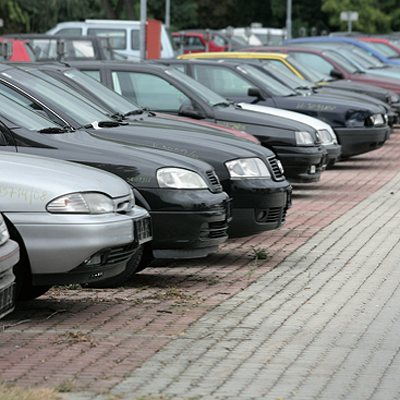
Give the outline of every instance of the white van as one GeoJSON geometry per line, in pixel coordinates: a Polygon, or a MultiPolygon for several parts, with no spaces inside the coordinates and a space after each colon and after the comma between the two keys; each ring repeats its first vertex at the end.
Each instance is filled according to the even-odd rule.
{"type": "MultiPolygon", "coordinates": [[[[130,59],[140,60],[140,21],[124,20],[92,20],[88,19],[84,21],[73,21],[60,23],[46,33],[54,35],[70,35],[97,36],[108,37],[112,39],[113,49],[118,53],[130,59]]],[[[164,25],[161,26],[161,58],[172,58],[176,56],[172,42],[166,30],[164,25]]]]}

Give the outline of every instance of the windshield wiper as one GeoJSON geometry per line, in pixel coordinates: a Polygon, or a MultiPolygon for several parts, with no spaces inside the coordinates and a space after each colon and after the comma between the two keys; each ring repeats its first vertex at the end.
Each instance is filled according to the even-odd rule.
{"type": "Polygon", "coordinates": [[[47,127],[42,129],[38,131],[40,133],[53,134],[70,132],[73,130],[66,128],[68,127],[58,127],[50,126],[52,127],[47,127]]]}
{"type": "Polygon", "coordinates": [[[231,103],[227,102],[218,102],[214,104],[213,103],[212,107],[224,106],[229,107],[231,103]]]}
{"type": "Polygon", "coordinates": [[[122,125],[128,125],[128,123],[123,122],[119,121],[105,120],[103,121],[95,121],[92,123],[81,126],[80,128],[89,129],[112,128],[117,127],[118,127],[122,125]]]}
{"type": "Polygon", "coordinates": [[[140,115],[146,112],[147,112],[149,116],[156,116],[156,113],[155,113],[148,108],[147,107],[143,108],[134,110],[128,112],[123,115],[125,117],[132,115],[140,115]]]}

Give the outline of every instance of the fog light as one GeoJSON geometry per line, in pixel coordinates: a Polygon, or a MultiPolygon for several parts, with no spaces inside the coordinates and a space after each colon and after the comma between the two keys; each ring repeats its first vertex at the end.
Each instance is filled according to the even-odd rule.
{"type": "Polygon", "coordinates": [[[85,264],[88,266],[98,265],[102,264],[102,256],[99,254],[95,254],[97,255],[94,255],[85,261],[85,264]]]}
{"type": "Polygon", "coordinates": [[[316,173],[316,166],[314,165],[313,164],[310,168],[310,173],[312,174],[316,173]]]}

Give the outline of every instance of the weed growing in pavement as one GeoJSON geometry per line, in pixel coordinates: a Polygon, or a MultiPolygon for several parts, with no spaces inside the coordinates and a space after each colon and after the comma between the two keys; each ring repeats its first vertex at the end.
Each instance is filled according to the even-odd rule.
{"type": "Polygon", "coordinates": [[[61,384],[56,387],[56,390],[61,393],[63,393],[72,392],[74,389],[73,380],[71,379],[69,379],[62,382],[61,383],[61,384]]]}
{"type": "Polygon", "coordinates": [[[256,261],[260,259],[268,259],[270,258],[269,254],[266,250],[266,248],[257,248],[254,246],[252,246],[252,249],[254,258],[256,261]]]}
{"type": "Polygon", "coordinates": [[[212,277],[209,279],[207,279],[207,284],[210,285],[214,285],[220,282],[220,278],[218,277],[212,277]]]}

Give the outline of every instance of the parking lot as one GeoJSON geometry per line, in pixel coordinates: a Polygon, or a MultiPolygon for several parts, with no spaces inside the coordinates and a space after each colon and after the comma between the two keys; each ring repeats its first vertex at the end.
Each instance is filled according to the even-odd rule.
{"type": "MultiPolygon", "coordinates": [[[[286,224],[280,229],[245,238],[228,240],[217,253],[204,259],[178,262],[163,266],[147,268],[123,287],[115,289],[83,289],[79,287],[56,287],[34,301],[19,303],[15,311],[1,320],[0,373],[2,380],[23,387],[49,387],[65,393],[72,398],[88,398],[101,394],[123,395],[130,388],[123,383],[126,378],[167,345],[184,337],[189,327],[216,307],[249,290],[272,270],[279,272],[280,264],[315,235],[385,185],[399,173],[400,130],[395,130],[387,143],[380,149],[339,163],[331,170],[324,171],[319,183],[294,185],[292,207],[289,211],[286,224]]],[[[143,390],[160,395],[173,392],[147,384],[143,390]]],[[[202,392],[185,389],[176,399],[202,396],[202,392]]],[[[148,368],[139,372],[144,380],[155,373],[148,368]]],[[[236,398],[232,393],[221,392],[219,396],[207,398],[236,398]]],[[[284,322],[283,313],[288,312],[283,303],[277,311],[284,322]]],[[[158,365],[169,363],[161,358],[158,365]]],[[[127,398],[135,398],[135,390],[127,398]]],[[[243,394],[242,398],[253,398],[243,394]]],[[[285,286],[278,289],[285,292],[285,286]]]]}

